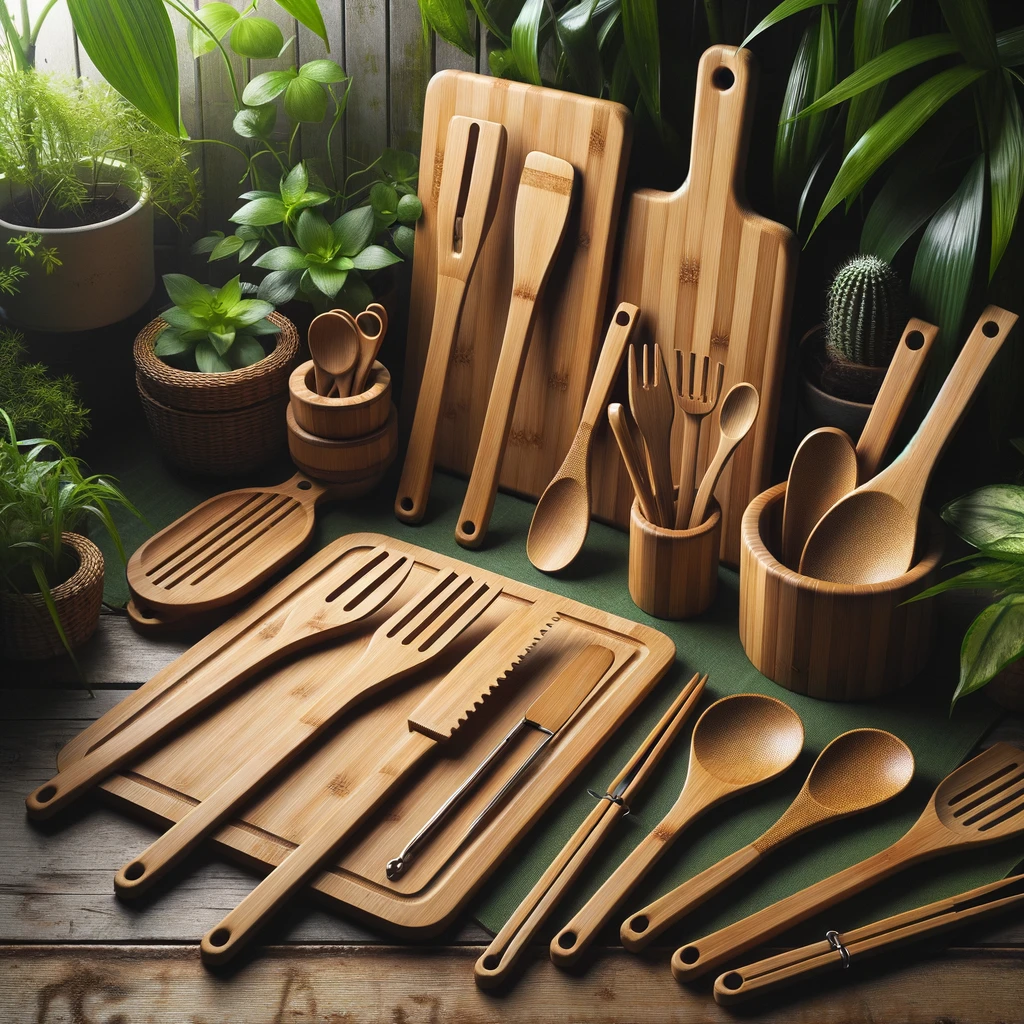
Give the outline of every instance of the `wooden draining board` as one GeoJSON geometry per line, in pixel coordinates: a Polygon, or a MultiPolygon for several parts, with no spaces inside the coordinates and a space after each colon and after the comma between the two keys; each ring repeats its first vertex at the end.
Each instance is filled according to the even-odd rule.
{"type": "MultiPolygon", "coordinates": [[[[485,705],[477,720],[443,757],[430,762],[421,777],[383,806],[366,831],[314,885],[319,897],[356,915],[403,934],[431,933],[445,926],[606,739],[659,680],[674,658],[674,643],[657,631],[567,599],[558,599],[559,621],[485,705]],[[471,843],[458,848],[466,826],[534,747],[535,737],[525,737],[396,882],[386,880],[385,865],[508,730],[568,659],[591,642],[608,646],[616,656],[610,673],[555,742],[540,767],[471,843]]],[[[435,665],[420,672],[344,723],[253,803],[242,818],[219,831],[214,841],[226,854],[264,872],[278,863],[313,826],[325,808],[352,790],[406,725],[408,714],[436,681],[515,607],[538,599],[544,592],[420,548],[374,534],[354,534],[330,544],[292,574],[297,586],[332,563],[381,543],[411,554],[417,562],[405,586],[355,635],[270,670],[127,771],[106,781],[101,788],[128,811],[157,821],[165,828],[211,792],[262,744],[263,737],[313,696],[327,690],[339,668],[361,652],[374,628],[439,570],[458,569],[503,585],[504,593],[435,665]]],[[[64,747],[57,762],[63,768],[158,700],[189,701],[188,678],[166,691],[147,683],[64,747]]],[[[205,644],[220,643],[274,605],[273,591],[183,656],[187,660],[205,644]]]]}
{"type": "Polygon", "coordinates": [[[500,486],[530,497],[539,496],[558,468],[577,429],[604,327],[612,251],[631,140],[630,116],[626,108],[616,103],[464,72],[444,71],[434,76],[427,89],[423,122],[419,192],[425,212],[417,225],[402,407],[406,430],[411,422],[430,334],[436,287],[436,206],[448,122],[456,114],[502,122],[508,135],[501,201],[471,282],[451,362],[441,413],[436,466],[469,475],[481,432],[511,296],[514,204],[525,156],[535,149],[571,162],[576,172],[575,195],[565,238],[542,297],[500,476],[500,486]]]}
{"type": "MultiPolygon", "coordinates": [[[[796,238],[789,229],[749,210],[742,197],[748,135],[753,108],[753,56],[750,51],[715,45],[705,52],[699,66],[689,176],[675,193],[642,189],[630,197],[613,293],[617,301],[628,301],[640,306],[639,343],[656,339],[674,381],[676,349],[706,354],[725,364],[723,392],[744,379],[757,387],[761,397],[759,417],[725,469],[715,493],[724,514],[720,553],[726,564],[738,565],[741,519],[746,506],[769,482],[798,252],[796,238]]],[[[595,516],[626,524],[633,495],[628,476],[610,432],[606,428],[595,442],[593,487],[595,516]]],[[[703,421],[697,481],[717,448],[719,409],[703,421]]],[[[677,413],[673,430],[673,465],[677,476],[682,416],[677,413]]]]}

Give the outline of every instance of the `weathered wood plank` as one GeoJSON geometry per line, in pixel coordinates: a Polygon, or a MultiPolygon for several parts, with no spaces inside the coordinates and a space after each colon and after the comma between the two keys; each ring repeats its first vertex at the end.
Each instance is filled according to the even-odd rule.
{"type": "Polygon", "coordinates": [[[418,153],[426,86],[433,71],[432,41],[424,39],[421,20],[416,0],[388,0],[389,8],[390,126],[390,146],[418,153]]]}
{"type": "MultiPolygon", "coordinates": [[[[323,40],[301,24],[297,24],[296,49],[296,59],[300,65],[315,59],[329,58],[344,66],[344,12],[340,0],[335,0],[320,7],[327,31],[329,47],[323,40]]],[[[316,124],[306,123],[301,126],[299,135],[302,157],[312,174],[333,185],[328,154],[328,142],[333,104],[328,100],[328,119],[316,124]]],[[[344,127],[341,123],[330,138],[330,147],[338,177],[343,176],[345,163],[344,127]]],[[[339,96],[342,87],[332,86],[339,96]]]]}
{"type": "Polygon", "coordinates": [[[353,80],[347,113],[346,134],[347,172],[351,174],[375,160],[388,144],[390,113],[388,107],[389,64],[387,0],[344,0],[345,30],[344,67],[353,80]]]}

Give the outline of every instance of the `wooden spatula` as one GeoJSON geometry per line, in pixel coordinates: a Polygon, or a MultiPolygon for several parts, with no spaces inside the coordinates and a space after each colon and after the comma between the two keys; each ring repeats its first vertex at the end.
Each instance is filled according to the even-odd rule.
{"type": "Polygon", "coordinates": [[[153,843],[143,854],[126,865],[115,876],[115,888],[120,896],[138,896],[224,822],[233,811],[255,795],[260,786],[289,763],[347,711],[434,659],[490,606],[502,590],[466,574],[442,573],[378,628],[360,658],[346,668],[325,693],[309,701],[292,721],[267,738],[265,745],[206,798],[153,843]]]}
{"type": "Polygon", "coordinates": [[[129,586],[141,611],[151,609],[170,618],[192,615],[232,603],[247,594],[302,550],[312,535],[316,505],[332,495],[332,488],[299,473],[276,487],[238,489],[208,499],[147,540],[131,557],[126,568],[129,586]]]}
{"type": "Polygon", "coordinates": [[[517,194],[513,240],[513,289],[500,352],[477,451],[455,532],[456,539],[463,547],[476,548],[481,544],[487,532],[528,349],[528,343],[539,308],[539,301],[563,238],[571,204],[574,175],[573,166],[566,161],[540,152],[532,152],[527,155],[517,194]]]}
{"type": "Polygon", "coordinates": [[[191,665],[183,675],[176,671],[177,661],[164,671],[179,683],[186,678],[189,683],[189,700],[176,702],[170,694],[175,683],[167,684],[168,697],[122,725],[119,730],[30,795],[25,802],[30,818],[47,818],[127,764],[135,761],[165,737],[262,669],[293,652],[337,638],[349,632],[393,597],[408,577],[414,559],[377,546],[355,558],[331,566],[307,581],[230,641],[195,663],[189,651],[179,659],[191,665]]]}
{"type": "Polygon", "coordinates": [[[395,515],[404,522],[415,523],[424,515],[433,469],[439,417],[452,348],[457,332],[469,281],[498,204],[507,138],[503,125],[479,119],[456,116],[449,122],[436,213],[437,261],[437,288],[432,329],[408,448],[395,504],[395,515]]]}
{"type": "Polygon", "coordinates": [[[1000,742],[952,772],[940,783],[918,820],[903,837],[884,850],[723,929],[678,949],[672,957],[672,972],[678,980],[688,982],[800,922],[908,866],[969,846],[986,844],[1024,832],[1024,751],[1000,742]]]}
{"type": "Polygon", "coordinates": [[[474,710],[505,678],[555,621],[555,598],[522,608],[513,613],[434,688],[408,718],[409,732],[386,751],[378,767],[343,801],[338,801],[303,841],[231,912],[202,938],[201,955],[206,963],[221,963],[233,957],[285,900],[312,877],[400,782],[432,751],[448,742],[467,722],[472,723],[474,710]]]}

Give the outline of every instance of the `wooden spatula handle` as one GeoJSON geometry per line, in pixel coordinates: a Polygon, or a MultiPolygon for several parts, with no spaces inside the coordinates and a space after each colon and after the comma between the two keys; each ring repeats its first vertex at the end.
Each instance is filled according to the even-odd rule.
{"type": "Polygon", "coordinates": [[[701,423],[701,418],[683,412],[682,433],[680,452],[680,471],[677,500],[675,508],[674,527],[677,531],[687,529],[694,501],[701,423]]]}
{"type": "Polygon", "coordinates": [[[599,422],[620,369],[625,352],[638,318],[639,309],[636,305],[626,302],[621,302],[614,313],[604,338],[580,421],[594,428],[599,422]]]}
{"type": "Polygon", "coordinates": [[[646,461],[641,451],[633,432],[632,418],[625,407],[617,402],[608,406],[608,414],[609,422],[634,489],[641,511],[648,522],[656,523],[656,506],[654,494],[647,473],[646,461]]]}

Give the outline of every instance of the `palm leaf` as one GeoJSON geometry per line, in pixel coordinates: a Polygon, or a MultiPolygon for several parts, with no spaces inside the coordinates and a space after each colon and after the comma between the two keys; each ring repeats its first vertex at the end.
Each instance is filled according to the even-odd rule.
{"type": "Polygon", "coordinates": [[[1010,74],[1003,70],[1001,88],[996,89],[989,117],[989,174],[991,193],[991,249],[989,269],[989,280],[994,275],[1014,229],[1024,187],[1024,125],[1010,74]]]}
{"type": "Polygon", "coordinates": [[[555,20],[555,30],[571,75],[582,92],[594,96],[600,96],[603,89],[603,72],[594,14],[598,0],[580,0],[580,2],[567,8],[555,20]]]}
{"type": "Polygon", "coordinates": [[[837,0],[784,0],[759,22],[740,44],[740,48],[746,47],[755,38],[767,29],[796,14],[812,7],[835,4],[837,0]]]}
{"type": "Polygon", "coordinates": [[[971,65],[984,68],[998,67],[999,60],[995,37],[988,7],[988,0],[939,0],[939,4],[946,22],[964,56],[971,65]]]}
{"type": "Polygon", "coordinates": [[[468,12],[464,0],[419,0],[420,11],[425,23],[444,40],[468,54],[475,55],[475,44],[470,32],[468,12]]]}
{"type": "Polygon", "coordinates": [[[1001,64],[1007,67],[1024,63],[1024,26],[1019,26],[1000,33],[996,36],[996,42],[998,57],[1001,64]]]}
{"type": "Polygon", "coordinates": [[[621,15],[625,44],[631,67],[645,104],[655,124],[661,129],[660,71],[660,48],[657,9],[657,0],[621,0],[621,15]]]}
{"type": "Polygon", "coordinates": [[[539,63],[539,43],[540,25],[544,12],[544,0],[526,0],[512,27],[511,38],[512,43],[511,50],[516,69],[523,80],[536,85],[542,85],[539,63]]]}

